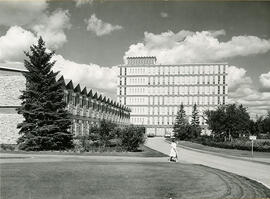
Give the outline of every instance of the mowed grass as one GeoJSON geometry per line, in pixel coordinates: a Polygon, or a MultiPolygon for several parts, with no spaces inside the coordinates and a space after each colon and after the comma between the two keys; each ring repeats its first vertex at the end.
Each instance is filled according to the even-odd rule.
{"type": "MultiPolygon", "coordinates": [[[[147,162],[138,157],[138,162],[129,162],[123,159],[118,162],[105,162],[99,159],[92,158],[88,160],[79,161],[75,158],[67,157],[68,161],[54,162],[37,162],[27,163],[27,159],[24,163],[9,163],[1,164],[1,199],[93,199],[141,199],[155,199],[178,198],[188,199],[215,198],[224,198],[223,195],[232,198],[236,198],[241,195],[241,191],[236,192],[230,191],[236,184],[231,184],[233,177],[228,177],[226,184],[224,180],[225,175],[216,170],[196,165],[162,162],[147,162]],[[227,195],[232,193],[236,195],[227,195]]],[[[254,186],[258,188],[262,194],[256,195],[258,198],[267,196],[262,193],[268,191],[256,182],[254,186]]],[[[255,195],[246,195],[250,198],[255,197],[255,195]]],[[[252,189],[249,184],[245,189],[252,189]]],[[[238,185],[240,180],[246,180],[242,178],[237,180],[238,185]]]]}
{"type": "Polygon", "coordinates": [[[213,175],[197,167],[191,169],[189,165],[185,165],[155,162],[151,163],[106,162],[93,162],[88,161],[84,162],[62,162],[40,163],[23,163],[1,164],[1,199],[19,199],[26,198],[53,199],[59,198],[64,199],[71,199],[92,198],[96,199],[107,198],[113,199],[140,198],[173,198],[177,197],[190,198],[205,196],[214,197],[222,188],[221,182],[213,175]],[[211,192],[208,191],[210,184],[211,192]]]}

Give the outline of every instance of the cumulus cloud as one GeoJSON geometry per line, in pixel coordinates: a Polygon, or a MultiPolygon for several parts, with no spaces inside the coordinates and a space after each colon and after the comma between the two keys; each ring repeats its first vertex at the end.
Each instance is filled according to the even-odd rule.
{"type": "Polygon", "coordinates": [[[66,10],[55,10],[51,15],[45,14],[42,15],[37,24],[33,25],[31,28],[38,36],[42,36],[48,47],[51,48],[56,49],[62,46],[67,40],[64,30],[71,28],[69,12],[66,10]]]}
{"type": "Polygon", "coordinates": [[[256,54],[265,53],[270,50],[270,40],[262,39],[255,36],[234,36],[229,41],[223,42],[219,41],[218,37],[225,34],[225,30],[195,32],[182,30],[176,33],[169,31],[158,34],[155,34],[147,32],[144,33],[144,42],[131,45],[125,55],[125,57],[130,56],[156,56],[159,63],[164,64],[187,63],[196,62],[219,61],[228,58],[239,56],[246,56],[256,54]]]}
{"type": "Polygon", "coordinates": [[[93,32],[98,36],[101,36],[109,34],[114,31],[123,29],[122,28],[122,26],[118,25],[113,25],[109,23],[104,22],[100,19],[97,18],[95,14],[93,14],[87,21],[85,18],[85,22],[87,25],[87,30],[93,32]]]}
{"type": "Polygon", "coordinates": [[[31,1],[12,0],[10,0],[12,1],[0,1],[0,25],[12,26],[16,25],[20,26],[23,25],[30,24],[45,11],[48,6],[48,4],[45,0],[31,1]]]}
{"type": "Polygon", "coordinates": [[[243,104],[246,108],[247,106],[250,113],[253,118],[257,115],[265,115],[267,111],[270,107],[270,92],[260,92],[258,88],[255,87],[251,78],[251,77],[247,76],[246,71],[245,69],[236,67],[237,66],[230,66],[228,69],[228,74],[229,96],[229,102],[232,103],[236,103],[243,104]]]}
{"type": "Polygon", "coordinates": [[[60,71],[60,74],[64,76],[67,79],[72,79],[75,83],[79,83],[87,87],[92,88],[108,93],[114,93],[116,92],[117,82],[117,67],[115,66],[110,68],[108,67],[102,67],[98,65],[92,63],[88,64],[80,64],[66,59],[62,56],[61,55],[57,55],[52,58],[57,61],[56,62],[54,67],[53,70],[56,71],[60,71]]]}
{"type": "Polygon", "coordinates": [[[25,57],[23,51],[28,51],[30,46],[36,42],[39,36],[42,36],[45,42],[46,42],[46,46],[50,49],[56,49],[62,46],[67,40],[66,36],[64,31],[70,28],[71,25],[69,21],[70,17],[68,11],[64,10],[56,10],[50,14],[48,13],[44,13],[34,20],[31,25],[29,23],[29,30],[24,29],[20,26],[12,26],[7,30],[6,34],[0,37],[0,61],[4,62],[9,61],[22,61],[25,57]]]}
{"type": "Polygon", "coordinates": [[[4,62],[5,61],[21,61],[25,58],[23,51],[25,51],[29,49],[30,45],[37,42],[37,39],[33,33],[22,28],[18,26],[12,26],[6,33],[6,34],[0,37],[0,61],[4,62]]]}
{"type": "Polygon", "coordinates": [[[247,76],[246,75],[246,70],[243,68],[239,68],[235,66],[232,66],[228,67],[228,83],[229,91],[235,91],[240,85],[243,89],[243,86],[246,86],[248,89],[252,82],[251,78],[247,76]]]}
{"type": "Polygon", "coordinates": [[[263,88],[270,89],[270,71],[267,73],[261,74],[259,78],[261,85],[262,83],[263,88]]]}
{"type": "Polygon", "coordinates": [[[94,0],[74,0],[76,3],[76,7],[81,7],[82,5],[89,4],[91,5],[92,4],[94,0]]]}
{"type": "Polygon", "coordinates": [[[37,36],[42,36],[48,48],[52,49],[56,49],[62,46],[67,40],[64,30],[70,28],[69,18],[68,11],[59,10],[52,13],[52,15],[44,15],[39,19],[39,23],[31,26],[33,31],[27,30],[19,26],[13,26],[9,28],[5,35],[0,37],[0,61],[21,61],[24,57],[23,51],[29,50],[29,47],[37,41],[37,36]]]}
{"type": "Polygon", "coordinates": [[[168,13],[164,12],[161,12],[160,15],[162,18],[167,18],[169,16],[168,13]]]}

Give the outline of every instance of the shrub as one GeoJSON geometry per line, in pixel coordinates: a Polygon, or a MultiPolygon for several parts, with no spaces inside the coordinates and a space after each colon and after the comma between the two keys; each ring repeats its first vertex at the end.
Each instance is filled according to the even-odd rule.
{"type": "Polygon", "coordinates": [[[90,128],[88,136],[77,136],[74,141],[74,151],[84,152],[93,151],[93,152],[124,151],[137,151],[140,145],[144,143],[145,139],[145,128],[131,125],[123,128],[118,127],[116,124],[103,120],[99,127],[94,127],[90,128]]]}
{"type": "MultiPolygon", "coordinates": [[[[231,149],[246,150],[251,150],[251,141],[246,139],[236,139],[230,142],[229,141],[223,142],[218,142],[212,139],[208,138],[200,141],[199,142],[204,145],[216,147],[223,148],[231,149]]],[[[253,150],[255,151],[266,152],[270,152],[270,141],[254,141],[253,150]]]]}
{"type": "Polygon", "coordinates": [[[109,142],[108,146],[111,147],[115,147],[123,145],[122,144],[122,142],[120,138],[113,138],[115,139],[110,139],[109,142]]]}
{"type": "Polygon", "coordinates": [[[131,125],[125,128],[121,131],[121,136],[120,138],[122,142],[122,147],[126,149],[128,151],[137,151],[140,145],[144,143],[145,141],[145,127],[140,127],[131,125]]]}
{"type": "Polygon", "coordinates": [[[0,147],[1,151],[14,151],[16,147],[16,145],[12,144],[0,144],[0,147]]]}
{"type": "Polygon", "coordinates": [[[75,153],[76,152],[83,152],[84,150],[82,143],[83,142],[79,139],[73,139],[73,144],[75,153]]]}

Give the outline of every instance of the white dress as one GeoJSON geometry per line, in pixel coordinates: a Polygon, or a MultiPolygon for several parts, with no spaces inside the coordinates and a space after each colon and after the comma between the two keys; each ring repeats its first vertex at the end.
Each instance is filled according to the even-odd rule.
{"type": "Polygon", "coordinates": [[[170,157],[177,157],[176,147],[176,143],[174,142],[171,143],[170,157]]]}

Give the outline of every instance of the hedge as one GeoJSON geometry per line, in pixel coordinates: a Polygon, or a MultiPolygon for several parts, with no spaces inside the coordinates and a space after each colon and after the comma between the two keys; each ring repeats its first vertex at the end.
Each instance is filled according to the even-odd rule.
{"type": "MultiPolygon", "coordinates": [[[[251,150],[251,146],[252,144],[250,140],[239,140],[241,139],[231,141],[230,143],[229,141],[223,142],[217,142],[213,140],[207,139],[201,139],[203,140],[199,141],[201,144],[214,147],[230,149],[247,150],[251,150]]],[[[254,151],[263,152],[270,152],[270,141],[254,141],[253,145],[253,149],[254,151]]]]}

